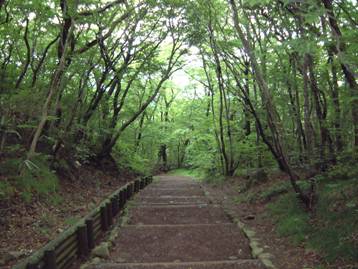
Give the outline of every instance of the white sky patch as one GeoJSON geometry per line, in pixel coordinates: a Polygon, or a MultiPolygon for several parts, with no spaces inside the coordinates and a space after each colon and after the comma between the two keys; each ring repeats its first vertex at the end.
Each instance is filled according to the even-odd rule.
{"type": "Polygon", "coordinates": [[[35,19],[36,17],[36,13],[32,12],[30,12],[28,16],[28,19],[31,21],[35,19]]]}
{"type": "Polygon", "coordinates": [[[182,89],[186,88],[190,85],[191,81],[191,79],[188,74],[186,74],[184,70],[179,70],[173,74],[171,79],[174,84],[179,88],[182,89]]]}
{"type": "Polygon", "coordinates": [[[203,85],[191,77],[188,73],[190,73],[190,69],[198,69],[202,68],[202,61],[199,54],[199,50],[195,47],[191,47],[188,54],[183,57],[184,65],[183,69],[179,70],[172,75],[171,80],[176,87],[180,90],[179,97],[193,99],[199,96],[205,96],[205,90],[203,85]]]}

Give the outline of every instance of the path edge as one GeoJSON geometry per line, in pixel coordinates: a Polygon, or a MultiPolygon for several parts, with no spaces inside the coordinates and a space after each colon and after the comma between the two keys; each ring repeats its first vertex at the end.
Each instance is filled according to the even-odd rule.
{"type": "MultiPolygon", "coordinates": [[[[253,258],[258,259],[266,268],[271,269],[278,269],[273,263],[271,260],[272,256],[272,254],[263,251],[265,250],[260,246],[259,238],[255,237],[256,233],[252,230],[247,227],[238,217],[235,217],[235,214],[229,209],[227,207],[223,202],[220,202],[221,205],[224,211],[228,216],[243,232],[245,236],[249,241],[249,245],[251,250],[251,254],[253,258]]],[[[204,184],[202,184],[205,195],[209,198],[210,198],[210,192],[209,192],[204,184]]]]}

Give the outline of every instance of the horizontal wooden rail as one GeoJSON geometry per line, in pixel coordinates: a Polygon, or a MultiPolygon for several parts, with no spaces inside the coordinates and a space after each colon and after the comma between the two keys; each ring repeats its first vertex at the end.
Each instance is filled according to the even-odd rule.
{"type": "Polygon", "coordinates": [[[70,267],[75,260],[87,257],[98,242],[102,234],[110,229],[115,220],[115,218],[123,209],[128,199],[152,182],[153,176],[147,176],[135,180],[127,184],[116,191],[105,200],[94,210],[75,225],[71,227],[62,233],[55,239],[51,241],[22,262],[12,267],[15,269],[65,269],[70,267]]]}

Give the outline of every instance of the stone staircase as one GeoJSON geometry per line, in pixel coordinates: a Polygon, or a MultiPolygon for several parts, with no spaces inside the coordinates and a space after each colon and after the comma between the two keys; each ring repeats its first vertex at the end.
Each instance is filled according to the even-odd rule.
{"type": "Polygon", "coordinates": [[[136,196],[129,210],[129,222],[121,228],[110,255],[109,259],[89,268],[94,269],[184,269],[261,269],[265,268],[258,260],[252,258],[248,240],[238,226],[231,221],[220,205],[213,204],[210,198],[206,196],[200,184],[186,177],[166,176],[160,176],[150,185],[136,196]]]}

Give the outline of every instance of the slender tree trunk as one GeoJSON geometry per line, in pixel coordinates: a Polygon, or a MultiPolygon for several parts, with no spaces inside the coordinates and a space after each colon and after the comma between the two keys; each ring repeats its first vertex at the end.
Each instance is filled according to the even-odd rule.
{"type": "Polygon", "coordinates": [[[358,89],[358,85],[353,71],[349,65],[344,61],[344,56],[346,52],[346,45],[342,39],[342,33],[338,24],[337,18],[334,13],[333,7],[332,0],[321,0],[326,10],[331,31],[333,39],[335,39],[336,43],[336,49],[335,51],[341,64],[342,71],[349,86],[353,100],[351,104],[353,124],[354,136],[354,144],[356,151],[358,148],[358,89]]]}
{"type": "Polygon", "coordinates": [[[334,151],[332,147],[332,141],[329,130],[326,126],[326,119],[327,111],[325,97],[322,92],[319,88],[318,84],[314,70],[314,64],[312,56],[308,54],[308,65],[310,84],[311,89],[315,103],[316,115],[318,120],[320,131],[320,135],[321,139],[319,148],[320,158],[320,166],[322,170],[325,170],[327,167],[326,146],[329,149],[332,161],[335,161],[334,151]]]}
{"type": "Polygon", "coordinates": [[[141,142],[143,129],[144,121],[146,116],[146,112],[144,112],[141,117],[139,122],[138,133],[136,137],[135,148],[136,152],[137,151],[139,147],[141,142]]]}
{"type": "MultiPolygon", "coordinates": [[[[283,129],[282,131],[281,123],[276,110],[273,104],[269,89],[266,82],[263,77],[261,69],[257,61],[256,56],[253,50],[249,41],[250,37],[247,39],[244,34],[239,23],[238,17],[238,10],[236,5],[235,0],[229,0],[232,8],[233,14],[233,18],[235,26],[236,32],[238,33],[239,37],[242,42],[246,52],[250,59],[251,64],[254,71],[255,77],[261,91],[263,100],[268,116],[268,123],[275,143],[275,149],[280,162],[290,178],[291,184],[294,190],[297,194],[301,201],[305,204],[306,208],[311,209],[313,205],[312,204],[311,196],[304,193],[302,189],[298,186],[297,181],[299,178],[297,174],[293,171],[288,161],[287,156],[282,137],[283,129]]],[[[249,35],[249,31],[247,34],[249,35]]]]}
{"type": "Polygon", "coordinates": [[[308,160],[312,160],[314,152],[315,146],[315,134],[313,126],[311,119],[311,107],[310,100],[309,87],[308,66],[308,60],[307,55],[305,55],[304,60],[303,67],[302,65],[303,85],[303,89],[304,103],[303,107],[304,115],[304,126],[307,148],[307,152],[308,160]]]}
{"type": "Polygon", "coordinates": [[[214,135],[218,150],[220,152],[219,157],[220,155],[220,166],[222,170],[222,174],[225,174],[225,167],[220,140],[219,135],[217,129],[216,120],[216,116],[214,102],[214,98],[215,96],[210,75],[208,69],[206,60],[203,51],[201,51],[202,61],[204,70],[208,84],[208,89],[210,93],[210,104],[211,108],[212,120],[214,127],[214,135]]]}
{"type": "MultiPolygon", "coordinates": [[[[28,154],[28,159],[34,156],[38,142],[42,133],[44,127],[47,122],[48,115],[53,96],[56,94],[60,85],[63,74],[66,66],[67,50],[67,41],[64,45],[64,53],[62,54],[59,62],[50,84],[48,95],[42,108],[42,112],[39,123],[36,130],[32,140],[28,154]]],[[[73,31],[74,26],[74,20],[70,28],[70,33],[74,32],[73,31]]],[[[70,34],[67,38],[69,39],[70,34]]]]}
{"type": "Polygon", "coordinates": [[[59,38],[60,37],[59,35],[47,45],[40,59],[38,64],[37,65],[33,70],[33,75],[32,80],[31,87],[34,87],[35,86],[37,81],[38,75],[40,72],[48,52],[52,45],[54,45],[59,38]]]}
{"type": "Polygon", "coordinates": [[[211,48],[214,56],[216,67],[215,72],[216,70],[216,76],[218,81],[219,93],[219,135],[221,151],[224,162],[224,174],[229,176],[230,172],[230,161],[229,157],[227,153],[225,137],[224,132],[225,127],[223,121],[225,105],[225,90],[222,71],[221,64],[218,54],[218,49],[215,43],[213,30],[211,25],[209,25],[210,41],[211,48]]]}
{"type": "Polygon", "coordinates": [[[30,19],[26,18],[26,24],[24,36],[23,36],[26,47],[26,60],[22,71],[16,83],[15,88],[16,89],[18,89],[19,88],[21,83],[25,77],[26,74],[29,66],[30,66],[31,56],[31,50],[28,38],[29,24],[29,20],[30,19]]]}
{"type": "MultiPolygon", "coordinates": [[[[249,117],[249,113],[245,107],[244,108],[243,110],[244,114],[244,125],[245,135],[246,137],[250,135],[251,133],[251,125],[249,117]]],[[[245,69],[244,73],[245,77],[245,83],[244,87],[248,97],[249,95],[250,97],[250,92],[249,77],[250,71],[249,67],[250,63],[249,62],[245,62],[245,69]]]]}
{"type": "Polygon", "coordinates": [[[328,74],[328,78],[330,86],[331,92],[332,101],[334,108],[334,124],[333,122],[335,133],[335,145],[338,153],[342,151],[343,148],[341,124],[341,109],[340,105],[338,79],[337,72],[337,68],[333,58],[333,54],[330,49],[328,52],[329,56],[330,71],[331,71],[332,80],[330,80],[329,76],[329,72],[328,74]]]}

